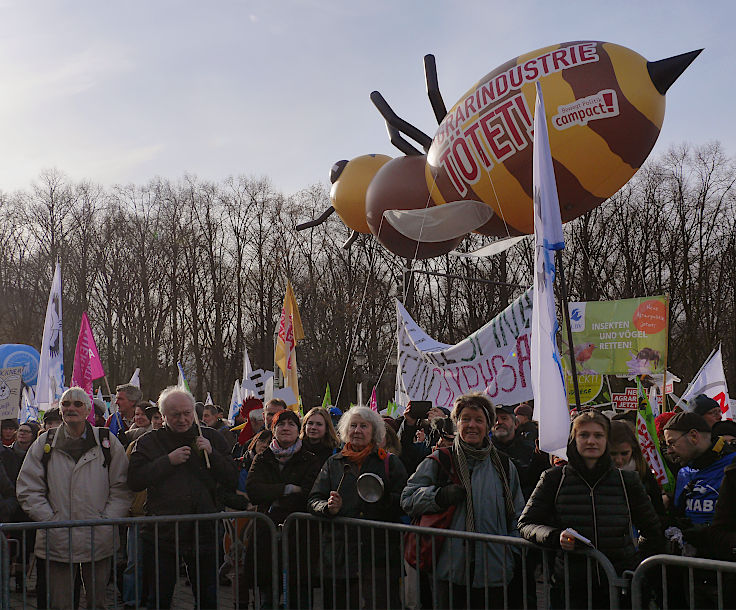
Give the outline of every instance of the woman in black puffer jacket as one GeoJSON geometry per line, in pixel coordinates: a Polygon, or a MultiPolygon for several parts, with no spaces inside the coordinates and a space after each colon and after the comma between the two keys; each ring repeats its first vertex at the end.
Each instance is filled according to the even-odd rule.
{"type": "MultiPolygon", "coordinates": [[[[659,520],[637,474],[616,469],[608,453],[609,422],[607,418],[594,412],[585,412],[574,420],[567,450],[569,464],[550,469],[543,473],[519,520],[519,530],[523,537],[544,546],[570,550],[575,549],[575,538],[567,532],[569,527],[590,540],[593,546],[607,556],[619,575],[626,569],[635,569],[640,560],[639,551],[649,554],[659,552],[665,544],[659,520]],[[637,550],[633,527],[644,537],[637,550]]],[[[593,569],[593,608],[609,608],[608,585],[603,571],[593,569]]],[[[562,553],[557,556],[553,577],[553,605],[560,607],[564,604],[564,559],[562,553]]],[[[570,576],[570,607],[587,607],[587,579],[570,576]]],[[[570,574],[585,574],[585,559],[569,557],[570,574]]]]}
{"type": "MultiPolygon", "coordinates": [[[[258,512],[267,514],[277,525],[281,525],[291,513],[307,511],[307,497],[320,470],[319,460],[314,454],[303,448],[302,441],[298,438],[300,427],[299,417],[295,412],[287,409],[276,414],[272,421],[273,439],[269,447],[254,458],[246,482],[246,490],[251,502],[257,505],[258,512]]],[[[295,556],[298,546],[300,551],[298,562],[290,558],[289,607],[308,607],[308,585],[307,576],[310,560],[310,556],[305,528],[297,532],[296,528],[290,528],[288,544],[295,556]]],[[[271,557],[268,532],[262,523],[257,523],[255,535],[261,542],[254,559],[258,567],[257,577],[259,586],[269,590],[280,583],[272,583],[270,567],[274,561],[281,562],[281,551],[276,558],[271,557]]],[[[251,588],[255,569],[246,571],[243,580],[246,588],[251,588]]],[[[248,593],[243,589],[240,601],[243,608],[249,604],[248,593]]]]}

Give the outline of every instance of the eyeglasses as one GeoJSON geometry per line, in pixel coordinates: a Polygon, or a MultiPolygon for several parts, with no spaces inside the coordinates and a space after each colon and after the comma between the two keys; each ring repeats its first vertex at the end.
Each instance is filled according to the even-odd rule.
{"type": "Polygon", "coordinates": [[[681,438],[685,436],[688,433],[682,433],[678,438],[673,441],[666,441],[665,444],[667,448],[673,448],[681,438]]]}
{"type": "Polygon", "coordinates": [[[61,406],[66,407],[73,405],[78,408],[81,408],[85,406],[85,403],[81,401],[77,400],[73,401],[65,400],[66,401],[61,401],[61,406]]]}

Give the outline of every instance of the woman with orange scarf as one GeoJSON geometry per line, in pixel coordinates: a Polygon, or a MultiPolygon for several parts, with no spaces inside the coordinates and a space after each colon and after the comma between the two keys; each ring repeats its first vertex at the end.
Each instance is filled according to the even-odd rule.
{"type": "MultiPolygon", "coordinates": [[[[346,441],[342,451],[332,456],[325,462],[309,497],[309,508],[315,514],[329,518],[342,517],[380,521],[396,522],[402,514],[399,498],[407,480],[407,473],[400,459],[381,448],[385,437],[385,424],[377,413],[366,407],[353,407],[344,414],[338,426],[341,439],[346,441]],[[358,477],[366,474],[379,478],[383,485],[383,493],[376,502],[369,502],[360,497],[358,490],[358,477]]],[[[399,607],[398,586],[401,564],[400,542],[397,536],[385,536],[383,531],[376,531],[369,527],[338,525],[331,522],[322,524],[322,546],[319,564],[325,573],[314,578],[325,577],[325,608],[359,608],[361,593],[367,607],[399,607]]]]}

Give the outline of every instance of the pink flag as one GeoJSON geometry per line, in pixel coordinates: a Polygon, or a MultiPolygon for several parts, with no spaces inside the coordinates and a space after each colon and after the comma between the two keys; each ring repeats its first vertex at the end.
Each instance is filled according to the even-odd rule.
{"type": "Polygon", "coordinates": [[[91,370],[92,380],[106,376],[91,329],[86,312],[83,312],[80,332],[81,334],[83,328],[86,333],[88,338],[88,348],[91,365],[91,370]]]}
{"type": "Polygon", "coordinates": [[[378,412],[378,406],[375,386],[374,386],[371,394],[369,406],[373,411],[378,412]]]}
{"type": "MultiPolygon", "coordinates": [[[[72,385],[80,387],[84,389],[92,401],[93,397],[92,379],[93,381],[92,356],[93,349],[96,356],[97,351],[91,331],[86,312],[83,312],[78,339],[76,347],[72,377],[72,385]]],[[[94,407],[86,419],[94,426],[95,420],[94,407]]],[[[99,357],[97,359],[99,363],[99,357]]]]}

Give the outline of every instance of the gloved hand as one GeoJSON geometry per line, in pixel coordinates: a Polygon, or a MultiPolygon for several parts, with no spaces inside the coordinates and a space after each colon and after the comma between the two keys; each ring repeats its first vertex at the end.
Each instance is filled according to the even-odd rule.
{"type": "Polygon", "coordinates": [[[302,490],[300,486],[295,485],[291,484],[286,484],[284,488],[284,496],[292,494],[301,493],[302,490]]]}
{"type": "Polygon", "coordinates": [[[440,488],[435,497],[436,504],[445,509],[453,505],[459,504],[465,501],[466,496],[466,492],[463,486],[455,484],[450,484],[440,488]]]}

